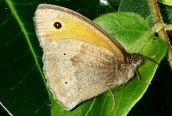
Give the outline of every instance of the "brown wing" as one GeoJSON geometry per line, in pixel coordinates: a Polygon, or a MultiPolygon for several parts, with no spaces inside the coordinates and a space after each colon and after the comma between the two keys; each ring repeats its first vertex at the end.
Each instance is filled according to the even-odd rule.
{"type": "Polygon", "coordinates": [[[96,96],[104,92],[109,89],[107,84],[114,82],[115,75],[115,71],[114,69],[119,66],[118,65],[116,61],[117,60],[113,55],[112,53],[105,49],[96,45],[92,44],[89,43],[84,41],[71,39],[63,39],[65,40],[61,40],[54,42],[52,42],[45,50],[43,59],[44,65],[44,72],[48,82],[48,84],[52,91],[55,95],[57,100],[61,102],[67,109],[71,109],[81,102],[96,96]]]}

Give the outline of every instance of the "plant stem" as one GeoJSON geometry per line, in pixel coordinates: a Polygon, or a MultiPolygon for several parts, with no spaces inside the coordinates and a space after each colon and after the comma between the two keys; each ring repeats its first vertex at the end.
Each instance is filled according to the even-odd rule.
{"type": "Polygon", "coordinates": [[[157,3],[157,0],[148,0],[151,11],[154,19],[156,23],[156,26],[161,28],[158,30],[158,34],[160,38],[161,38],[167,43],[168,49],[168,55],[167,53],[168,57],[168,60],[170,64],[170,65],[172,69],[172,49],[169,38],[167,34],[166,29],[164,25],[165,25],[162,19],[161,13],[160,12],[159,7],[157,3]]]}

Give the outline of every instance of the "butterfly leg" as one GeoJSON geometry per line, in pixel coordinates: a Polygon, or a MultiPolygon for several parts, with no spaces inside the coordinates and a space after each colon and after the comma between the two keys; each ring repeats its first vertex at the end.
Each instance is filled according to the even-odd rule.
{"type": "Polygon", "coordinates": [[[108,86],[110,92],[112,96],[114,101],[113,104],[112,108],[110,112],[114,109],[116,101],[115,98],[115,96],[111,88],[110,87],[109,83],[108,86]]]}

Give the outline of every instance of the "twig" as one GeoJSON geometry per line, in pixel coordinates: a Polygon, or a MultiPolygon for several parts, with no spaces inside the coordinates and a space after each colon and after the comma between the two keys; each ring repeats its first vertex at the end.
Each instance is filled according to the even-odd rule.
{"type": "Polygon", "coordinates": [[[172,66],[172,49],[169,38],[166,31],[166,27],[162,19],[161,13],[160,12],[159,7],[157,3],[157,0],[148,0],[151,11],[154,19],[156,23],[156,27],[158,27],[158,30],[156,30],[158,33],[159,37],[163,39],[167,44],[168,48],[168,55],[167,53],[168,57],[168,60],[170,64],[171,68],[172,66]]]}

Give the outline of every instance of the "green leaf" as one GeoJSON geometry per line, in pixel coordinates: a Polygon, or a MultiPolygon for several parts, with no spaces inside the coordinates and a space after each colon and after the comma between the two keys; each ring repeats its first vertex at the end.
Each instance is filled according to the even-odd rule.
{"type": "Polygon", "coordinates": [[[127,12],[132,12],[140,14],[142,17],[147,18],[150,14],[150,10],[148,4],[148,0],[121,0],[121,1],[118,11],[127,12]]]}
{"type": "Polygon", "coordinates": [[[163,4],[167,4],[166,5],[172,6],[172,1],[170,0],[159,0],[157,1],[163,4]]]}
{"type": "MultiPolygon", "coordinates": [[[[166,46],[165,42],[158,38],[154,38],[146,21],[139,15],[137,15],[133,13],[126,13],[118,12],[120,13],[109,14],[96,20],[97,23],[117,39],[124,47],[130,53],[139,53],[150,58],[153,58],[158,64],[164,56],[166,52],[166,46]]],[[[112,113],[107,114],[107,115],[122,116],[126,116],[131,109],[143,95],[147,89],[149,85],[143,83],[138,79],[138,75],[137,75],[126,84],[116,88],[114,92],[116,97],[116,104],[115,108],[112,113]]],[[[151,79],[152,80],[158,66],[158,65],[151,61],[145,59],[145,61],[138,69],[138,70],[143,81],[146,82],[151,83],[151,79]]],[[[110,102],[113,103],[113,101],[110,102]]]]}
{"type": "MultiPolygon", "coordinates": [[[[136,13],[140,15],[146,19],[150,26],[151,27],[153,27],[157,22],[154,21],[154,18],[153,18],[149,7],[148,0],[121,0],[120,5],[118,11],[123,12],[132,12],[136,13]]],[[[171,24],[172,22],[171,13],[172,15],[172,7],[168,6],[167,5],[172,5],[170,4],[172,1],[170,0],[159,0],[158,2],[162,3],[163,4],[159,4],[158,3],[159,7],[163,20],[163,22],[167,24],[171,24]],[[165,3],[166,5],[164,5],[165,3]]],[[[170,31],[167,32],[167,33],[172,35],[172,32],[170,31]]]]}
{"type": "Polygon", "coordinates": [[[0,28],[0,55],[1,53],[0,62],[0,69],[2,74],[0,77],[0,101],[3,106],[7,109],[9,113],[16,116],[31,115],[43,115],[41,114],[49,115],[51,114],[50,110],[51,108],[50,106],[51,102],[49,98],[48,92],[46,88],[45,83],[44,77],[42,71],[42,63],[41,59],[42,55],[42,50],[39,45],[37,38],[35,35],[33,21],[33,13],[36,6],[27,6],[27,11],[25,6],[21,4],[15,4],[8,0],[4,1],[0,1],[0,5],[1,6],[0,10],[2,13],[2,18],[0,18],[1,25],[0,28]]]}

